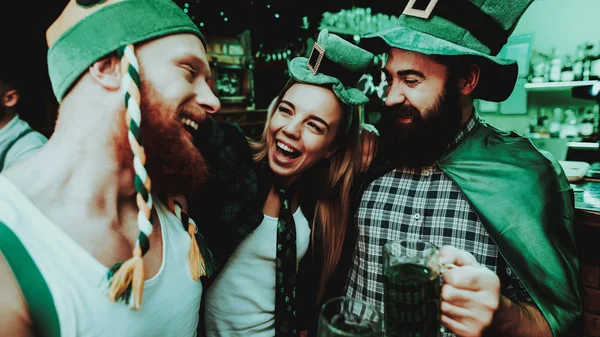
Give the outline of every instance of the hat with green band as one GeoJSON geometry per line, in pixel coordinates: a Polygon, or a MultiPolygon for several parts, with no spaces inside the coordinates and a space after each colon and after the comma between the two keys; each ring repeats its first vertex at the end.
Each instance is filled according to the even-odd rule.
{"type": "Polygon", "coordinates": [[[399,0],[398,9],[403,11],[395,28],[367,35],[363,39],[367,49],[379,53],[390,47],[416,52],[428,55],[453,56],[469,55],[473,56],[481,70],[480,79],[474,94],[477,98],[498,102],[507,99],[513,91],[518,74],[517,61],[502,58],[497,56],[514,30],[518,21],[533,0],[399,0]]]}
{"type": "MultiPolygon", "coordinates": [[[[297,57],[291,60],[289,67],[290,77],[302,83],[312,84],[330,88],[343,103],[353,106],[358,106],[368,103],[369,99],[356,85],[363,74],[367,72],[370,67],[374,65],[374,55],[370,52],[353,44],[334,34],[325,29],[320,32],[308,58],[304,57],[297,57]]],[[[349,116],[346,131],[351,124],[353,116],[349,116]]]]}
{"type": "MultiPolygon", "coordinates": [[[[117,263],[109,269],[106,280],[108,297],[113,301],[123,301],[135,310],[140,309],[144,285],[143,257],[150,248],[149,237],[153,231],[151,214],[153,205],[150,178],[145,168],[146,156],[142,142],[140,129],[143,113],[140,109],[141,93],[141,85],[138,62],[134,44],[173,34],[194,34],[205,45],[204,39],[198,28],[188,16],[172,0],[71,0],[58,18],[49,28],[46,33],[47,42],[49,47],[47,58],[50,78],[56,98],[61,102],[74,84],[87,70],[93,63],[113,53],[120,58],[123,77],[121,86],[124,97],[124,106],[129,135],[128,139],[134,158],[133,165],[135,172],[134,183],[137,196],[139,234],[132,254],[132,258],[126,261],[117,263]]],[[[195,224],[182,211],[171,198],[168,203],[172,211],[180,218],[191,239],[189,258],[190,271],[195,280],[210,273],[209,263],[203,259],[211,256],[202,240],[199,248],[195,224]]]]}
{"type": "Polygon", "coordinates": [[[50,78],[55,96],[60,102],[74,83],[94,62],[124,46],[175,33],[189,33],[197,35],[204,42],[204,38],[198,28],[188,16],[172,0],[71,0],[60,16],[47,31],[46,35],[49,48],[47,58],[50,78]]]}

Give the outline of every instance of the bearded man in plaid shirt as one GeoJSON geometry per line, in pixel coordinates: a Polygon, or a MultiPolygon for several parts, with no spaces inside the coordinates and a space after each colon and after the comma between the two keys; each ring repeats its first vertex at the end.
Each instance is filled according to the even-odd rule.
{"type": "Polygon", "coordinates": [[[441,293],[441,321],[445,328],[444,336],[569,336],[580,328],[582,310],[579,271],[574,239],[573,216],[573,192],[558,162],[550,155],[536,150],[529,140],[514,133],[498,130],[481,119],[474,109],[474,99],[500,102],[508,98],[514,88],[518,72],[517,62],[497,57],[520,17],[533,0],[441,0],[437,1],[409,1],[395,28],[367,36],[362,40],[375,52],[388,53],[384,70],[387,82],[385,107],[379,127],[381,134],[378,155],[356,191],[355,234],[348,275],[345,295],[370,301],[383,313],[383,295],[382,248],[385,243],[400,239],[422,239],[441,247],[440,261],[458,266],[443,273],[444,284],[441,293]]]}

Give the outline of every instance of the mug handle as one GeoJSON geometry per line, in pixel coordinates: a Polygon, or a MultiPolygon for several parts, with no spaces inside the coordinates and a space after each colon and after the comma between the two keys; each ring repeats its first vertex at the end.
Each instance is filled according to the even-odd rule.
{"type": "MultiPolygon", "coordinates": [[[[443,285],[443,273],[450,270],[454,268],[457,268],[458,266],[452,263],[444,263],[439,265],[439,271],[440,269],[439,275],[439,279],[441,284],[443,285]]],[[[440,337],[445,331],[446,333],[446,329],[443,324],[442,325],[440,321],[440,337]]],[[[440,306],[441,304],[441,297],[440,299],[440,306]]]]}

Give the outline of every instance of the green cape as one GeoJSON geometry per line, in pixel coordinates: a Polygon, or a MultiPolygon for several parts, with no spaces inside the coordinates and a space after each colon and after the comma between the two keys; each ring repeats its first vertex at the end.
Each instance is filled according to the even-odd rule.
{"type": "Polygon", "coordinates": [[[440,167],[460,188],[476,212],[510,267],[519,277],[551,327],[554,337],[568,334],[582,314],[582,301],[580,291],[580,274],[575,242],[573,190],[559,164],[552,156],[538,151],[529,140],[511,132],[503,132],[482,121],[458,146],[438,161],[440,167]]]}

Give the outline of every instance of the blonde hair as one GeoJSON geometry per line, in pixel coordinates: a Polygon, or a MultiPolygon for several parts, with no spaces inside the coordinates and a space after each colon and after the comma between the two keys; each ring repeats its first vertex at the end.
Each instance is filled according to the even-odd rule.
{"type": "MultiPolygon", "coordinates": [[[[313,223],[320,223],[322,245],[322,264],[321,275],[317,291],[317,303],[322,298],[328,281],[332,275],[341,257],[346,230],[350,222],[350,192],[358,161],[359,120],[357,115],[358,111],[357,107],[345,104],[340,101],[342,106],[343,116],[335,141],[337,149],[329,159],[329,165],[323,165],[319,163],[302,174],[301,179],[311,179],[318,180],[319,184],[313,182],[309,184],[303,183],[299,186],[322,186],[322,190],[316,194],[316,200],[313,223]],[[354,115],[350,122],[350,128],[346,128],[350,114],[354,115]]],[[[298,82],[294,80],[289,80],[280,93],[270,104],[264,130],[259,140],[248,139],[251,147],[254,151],[253,161],[259,162],[267,157],[267,146],[270,142],[271,135],[268,128],[274,112],[279,105],[283,97],[289,88],[298,82]]],[[[316,235],[314,229],[310,234],[313,242],[316,235]]]]}

